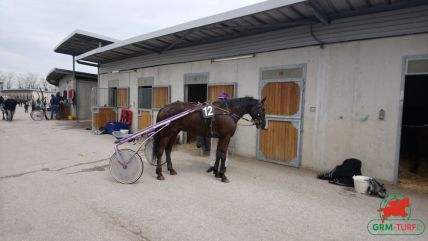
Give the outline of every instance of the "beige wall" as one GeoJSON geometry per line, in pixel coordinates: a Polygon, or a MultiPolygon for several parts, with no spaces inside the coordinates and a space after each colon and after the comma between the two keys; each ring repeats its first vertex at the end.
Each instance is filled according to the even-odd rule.
{"type": "MultiPolygon", "coordinates": [[[[209,72],[209,82],[237,82],[237,97],[249,95],[259,98],[260,68],[303,64],[307,65],[302,148],[302,166],[320,171],[329,170],[347,158],[354,157],[363,160],[363,174],[393,182],[396,154],[399,119],[400,94],[403,56],[428,54],[428,34],[417,35],[342,43],[327,45],[322,50],[317,46],[285,50],[259,54],[255,58],[213,63],[206,61],[169,65],[111,74],[101,75],[100,87],[107,87],[107,80],[120,79],[120,86],[131,86],[130,101],[131,107],[135,114],[132,129],[135,130],[137,125],[137,78],[155,76],[155,85],[171,85],[171,101],[183,100],[184,92],[183,76],[187,73],[209,72]],[[386,119],[382,121],[378,120],[379,109],[385,109],[386,119]],[[309,112],[310,107],[316,107],[316,112],[309,112]]],[[[254,127],[240,126],[234,137],[236,145],[235,152],[241,155],[254,157],[256,153],[256,131],[254,127]]]]}

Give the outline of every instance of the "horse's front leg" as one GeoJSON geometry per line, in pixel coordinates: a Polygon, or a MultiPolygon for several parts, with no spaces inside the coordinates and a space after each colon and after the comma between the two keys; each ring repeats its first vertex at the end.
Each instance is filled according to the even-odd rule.
{"type": "Polygon", "coordinates": [[[170,175],[177,175],[177,173],[174,169],[172,165],[172,161],[171,157],[172,147],[174,143],[175,139],[175,136],[173,136],[169,141],[165,149],[166,158],[167,164],[167,169],[170,173],[170,175]]]}
{"type": "MultiPolygon", "coordinates": [[[[218,149],[219,151],[218,156],[220,157],[217,157],[216,163],[217,165],[217,160],[220,159],[220,167],[218,175],[216,175],[216,177],[218,176],[220,177],[222,182],[228,183],[230,182],[228,178],[227,178],[225,174],[226,172],[226,161],[228,146],[230,141],[230,137],[224,137],[219,140],[218,149]]],[[[218,170],[218,168],[214,170],[218,170]]]]}
{"type": "Polygon", "coordinates": [[[172,148],[175,142],[177,136],[180,131],[181,130],[174,130],[172,134],[169,138],[169,140],[166,146],[165,150],[167,165],[167,169],[170,173],[170,175],[177,175],[177,173],[173,168],[171,156],[172,148]]]}

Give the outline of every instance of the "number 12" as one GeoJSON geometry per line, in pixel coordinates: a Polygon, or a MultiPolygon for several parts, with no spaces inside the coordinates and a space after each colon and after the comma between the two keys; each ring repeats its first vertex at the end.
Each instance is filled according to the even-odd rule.
{"type": "Polygon", "coordinates": [[[212,106],[207,106],[203,108],[203,109],[205,116],[209,117],[214,115],[212,106]]]}

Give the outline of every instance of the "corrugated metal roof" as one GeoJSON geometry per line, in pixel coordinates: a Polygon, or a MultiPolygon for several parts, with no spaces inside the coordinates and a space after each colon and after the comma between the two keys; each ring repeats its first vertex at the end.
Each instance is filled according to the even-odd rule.
{"type": "Polygon", "coordinates": [[[75,56],[82,54],[94,49],[99,48],[99,45],[104,46],[111,44],[118,41],[118,40],[100,35],[81,30],[75,30],[55,47],[54,52],[75,56]]]}
{"type": "Polygon", "coordinates": [[[428,0],[309,0],[305,1],[297,0],[272,0],[201,19],[150,33],[138,36],[87,52],[77,57],[78,60],[100,63],[106,63],[132,57],[156,53],[161,54],[167,51],[193,46],[216,42],[288,28],[319,23],[327,25],[332,21],[343,18],[404,8],[428,4],[428,0]]]}
{"type": "MultiPolygon", "coordinates": [[[[72,75],[73,73],[73,71],[64,69],[54,68],[48,74],[46,78],[47,81],[51,84],[57,86],[59,85],[59,81],[64,77],[67,75],[72,75]]],[[[81,79],[92,80],[97,81],[97,76],[98,75],[89,73],[83,72],[75,72],[76,79],[81,79]]]]}

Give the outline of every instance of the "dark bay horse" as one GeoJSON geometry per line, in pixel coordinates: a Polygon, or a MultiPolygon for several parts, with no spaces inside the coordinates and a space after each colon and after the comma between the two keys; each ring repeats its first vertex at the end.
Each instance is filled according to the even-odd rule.
{"type": "MultiPolygon", "coordinates": [[[[214,169],[217,170],[220,164],[220,170],[214,172],[215,176],[221,179],[222,182],[230,182],[225,175],[226,171],[225,163],[228,146],[231,138],[234,134],[237,127],[237,123],[245,114],[249,114],[257,128],[261,128],[265,126],[265,111],[264,107],[265,97],[262,101],[249,97],[244,97],[235,99],[217,101],[212,104],[214,107],[214,115],[211,119],[203,118],[202,111],[194,112],[180,119],[174,121],[168,126],[163,129],[154,136],[153,151],[153,158],[157,158],[157,166],[156,171],[158,180],[164,180],[162,173],[162,166],[161,161],[164,150],[165,150],[167,162],[167,168],[171,175],[176,175],[177,173],[173,168],[171,160],[171,151],[177,135],[181,131],[185,131],[197,136],[214,137],[219,138],[216,154],[216,160],[214,169]]],[[[191,102],[181,102],[177,101],[166,106],[160,110],[157,116],[157,122],[161,121],[167,118],[185,111],[196,107],[197,103],[191,102]]]]}

